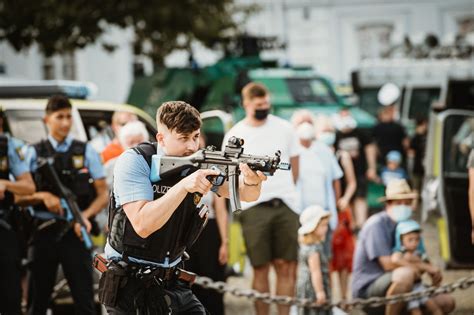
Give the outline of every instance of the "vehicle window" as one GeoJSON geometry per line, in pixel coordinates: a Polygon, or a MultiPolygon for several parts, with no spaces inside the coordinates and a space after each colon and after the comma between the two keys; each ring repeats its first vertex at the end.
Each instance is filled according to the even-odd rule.
{"type": "Polygon", "coordinates": [[[414,119],[418,117],[427,118],[430,112],[431,104],[435,101],[439,99],[440,93],[440,88],[414,88],[411,95],[409,111],[408,118],[410,119],[414,119]]]}
{"type": "Polygon", "coordinates": [[[467,172],[466,170],[468,158],[471,148],[474,148],[474,117],[468,117],[460,115],[453,115],[446,118],[444,125],[444,141],[443,145],[444,159],[444,172],[452,173],[459,173],[462,177],[467,177],[467,172]]]}
{"type": "Polygon", "coordinates": [[[337,103],[337,99],[333,92],[327,84],[323,81],[319,79],[314,79],[299,78],[295,79],[286,79],[289,90],[293,97],[296,102],[314,102],[322,104],[332,104],[337,103]]]}
{"type": "Polygon", "coordinates": [[[359,97],[359,103],[361,108],[369,113],[375,117],[377,117],[378,109],[379,111],[380,106],[377,99],[377,96],[379,88],[363,88],[358,95],[359,97]]]}
{"type": "MultiPolygon", "coordinates": [[[[30,144],[38,142],[47,137],[48,133],[47,127],[43,121],[44,114],[44,110],[8,110],[4,112],[7,120],[8,129],[13,136],[30,144]]],[[[78,131],[74,124],[71,130],[71,134],[76,138],[78,138],[78,131]]]]}
{"type": "MultiPolygon", "coordinates": [[[[88,110],[79,110],[80,115],[87,133],[88,140],[96,139],[97,137],[104,138],[107,143],[111,141],[114,137],[113,132],[110,126],[113,113],[112,111],[88,110]]],[[[150,137],[149,141],[155,141],[156,129],[146,121],[142,117],[138,116],[138,119],[145,124],[150,137]]]]}

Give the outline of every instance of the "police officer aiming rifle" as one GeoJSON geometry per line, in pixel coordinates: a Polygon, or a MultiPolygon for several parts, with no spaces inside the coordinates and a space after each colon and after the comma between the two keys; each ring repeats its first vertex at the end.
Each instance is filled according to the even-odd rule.
{"type": "MultiPolygon", "coordinates": [[[[206,176],[219,176],[221,171],[209,169],[199,169],[189,174],[184,172],[154,182],[150,180],[152,156],[156,154],[170,156],[188,156],[198,151],[201,121],[199,112],[189,104],[179,101],[163,103],[158,110],[156,119],[158,128],[156,137],[158,145],[148,143],[144,143],[123,153],[115,165],[113,195],[109,209],[109,224],[110,232],[105,250],[108,261],[107,269],[102,275],[99,287],[99,298],[110,314],[185,314],[206,314],[204,307],[192,293],[190,286],[194,276],[182,269],[185,250],[196,239],[204,225],[206,217],[205,211],[197,208],[201,196],[209,192],[212,186],[206,176]]],[[[267,178],[261,171],[253,172],[247,164],[240,164],[241,175],[239,189],[241,199],[245,201],[255,201],[260,193],[261,183],[267,178]]],[[[216,189],[217,194],[229,198],[228,181],[216,189]]]]}

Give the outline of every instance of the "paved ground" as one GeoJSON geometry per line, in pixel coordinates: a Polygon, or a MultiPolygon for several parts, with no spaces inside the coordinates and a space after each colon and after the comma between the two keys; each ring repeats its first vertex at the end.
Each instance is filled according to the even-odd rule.
{"type": "MultiPolygon", "coordinates": [[[[428,254],[436,265],[442,266],[442,262],[439,253],[439,249],[437,232],[433,224],[427,223],[423,225],[424,235],[428,254]]],[[[460,291],[456,291],[453,295],[456,301],[457,306],[456,311],[452,314],[465,315],[474,315],[474,286],[466,290],[460,291]]],[[[234,296],[225,295],[226,315],[250,315],[254,314],[253,305],[247,300],[243,298],[238,298],[234,296]]],[[[446,270],[444,273],[444,279],[443,284],[452,282],[462,277],[470,276],[474,276],[474,270],[446,270]]],[[[231,285],[243,288],[250,288],[251,284],[251,269],[247,267],[244,273],[244,277],[231,277],[227,282],[231,285]]],[[[333,288],[333,297],[337,302],[340,298],[340,293],[339,288],[333,288]]],[[[271,314],[277,314],[275,305],[271,309],[271,314]]],[[[364,313],[357,311],[352,311],[352,315],[358,315],[364,313]]],[[[274,275],[272,275],[270,280],[274,283],[274,275]]]]}

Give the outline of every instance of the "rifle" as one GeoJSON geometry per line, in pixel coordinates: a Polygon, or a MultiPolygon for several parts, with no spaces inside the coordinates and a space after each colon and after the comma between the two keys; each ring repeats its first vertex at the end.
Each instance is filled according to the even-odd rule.
{"type": "Polygon", "coordinates": [[[85,224],[79,207],[76,201],[76,197],[71,190],[64,186],[61,182],[54,167],[52,166],[53,160],[52,158],[48,158],[44,159],[38,159],[38,165],[37,172],[51,185],[54,192],[60,198],[62,207],[66,212],[66,221],[69,223],[64,230],[60,234],[60,238],[69,230],[74,223],[79,223],[81,227],[81,231],[82,239],[87,249],[92,249],[92,241],[85,224]]]}
{"type": "Polygon", "coordinates": [[[213,185],[213,191],[223,184],[225,180],[229,180],[229,191],[231,208],[233,212],[241,210],[239,191],[239,177],[240,173],[239,164],[244,163],[248,165],[254,171],[260,170],[266,175],[273,175],[277,169],[286,170],[290,170],[292,166],[288,163],[280,163],[281,152],[277,151],[274,156],[260,156],[244,154],[243,149],[244,140],[236,137],[231,137],[225,147],[224,151],[217,151],[214,146],[208,146],[207,148],[199,150],[190,156],[180,157],[153,155],[150,178],[151,182],[155,182],[168,177],[186,173],[200,169],[212,169],[219,170],[221,174],[217,176],[208,176],[207,178],[213,185]]]}

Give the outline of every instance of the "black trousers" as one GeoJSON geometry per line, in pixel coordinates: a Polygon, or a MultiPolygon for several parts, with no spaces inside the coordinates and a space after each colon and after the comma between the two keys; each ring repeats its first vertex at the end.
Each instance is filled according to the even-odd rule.
{"type": "MultiPolygon", "coordinates": [[[[185,262],[185,269],[193,272],[201,276],[205,276],[217,281],[225,281],[225,265],[221,265],[218,260],[219,250],[221,244],[221,240],[216,220],[214,219],[209,219],[208,223],[197,241],[189,250],[190,260],[185,262]]],[[[192,289],[197,298],[198,298],[211,315],[223,315],[224,311],[223,294],[213,289],[205,289],[195,284],[192,289]]]]}
{"type": "Polygon", "coordinates": [[[20,259],[20,255],[18,239],[18,235],[14,230],[5,228],[0,226],[0,314],[5,315],[21,314],[21,280],[20,259]]]}
{"type": "Polygon", "coordinates": [[[41,315],[45,314],[49,305],[52,291],[56,281],[57,273],[59,264],[61,264],[64,274],[70,288],[75,305],[75,314],[95,314],[94,302],[91,252],[86,249],[82,242],[71,229],[61,240],[56,241],[53,233],[49,234],[45,233],[38,233],[34,239],[30,254],[32,260],[30,280],[30,300],[29,315],[41,315]]]}
{"type": "MultiPolygon", "coordinates": [[[[174,286],[168,286],[165,290],[166,294],[168,295],[171,301],[171,307],[173,315],[177,314],[202,315],[207,314],[206,310],[190,289],[188,284],[180,281],[178,281],[174,286]]],[[[136,311],[126,311],[117,307],[112,307],[106,306],[107,314],[114,315],[133,315],[137,314],[136,311]]],[[[127,292],[121,292],[121,294],[127,294],[127,292]]]]}

